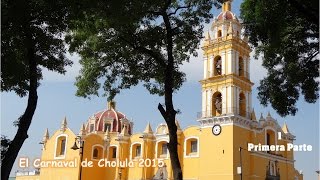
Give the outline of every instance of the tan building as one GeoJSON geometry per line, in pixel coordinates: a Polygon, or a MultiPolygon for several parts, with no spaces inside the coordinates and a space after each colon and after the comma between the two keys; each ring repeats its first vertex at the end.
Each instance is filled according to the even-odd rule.
{"type": "MultiPolygon", "coordinates": [[[[201,81],[202,91],[202,110],[197,119],[196,125],[181,129],[177,120],[178,132],[178,151],[185,180],[281,180],[303,180],[302,175],[298,173],[294,166],[294,156],[293,151],[263,149],[260,145],[284,147],[293,142],[295,136],[290,133],[286,124],[281,128],[278,123],[269,113],[265,118],[262,114],[258,120],[251,104],[251,93],[253,84],[250,80],[250,49],[246,38],[241,35],[241,25],[235,14],[231,12],[231,2],[227,1],[223,5],[222,12],[215,18],[210,31],[206,35],[202,48],[204,53],[204,77],[201,81]],[[250,145],[257,145],[257,150],[250,150],[250,145]]],[[[43,148],[42,152],[40,174],[35,176],[17,176],[17,180],[25,179],[56,180],[73,180],[77,179],[90,180],[133,180],[172,179],[172,173],[169,154],[167,148],[168,138],[168,129],[166,124],[161,124],[154,129],[147,123],[144,133],[133,133],[133,122],[129,121],[124,114],[118,111],[114,103],[110,102],[107,108],[94,114],[81,128],[80,133],[76,134],[68,128],[66,119],[62,121],[61,128],[50,136],[47,129],[43,138],[43,148]],[[81,168],[80,163],[81,159],[85,166],[93,166],[81,168]],[[69,167],[57,167],[58,163],[69,167]]]]}

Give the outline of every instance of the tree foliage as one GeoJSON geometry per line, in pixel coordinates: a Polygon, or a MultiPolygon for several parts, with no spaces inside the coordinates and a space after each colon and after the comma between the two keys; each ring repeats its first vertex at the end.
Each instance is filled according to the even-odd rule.
{"type": "Polygon", "coordinates": [[[2,69],[1,76],[1,91],[12,91],[21,96],[28,96],[28,102],[25,111],[17,121],[18,129],[14,138],[8,145],[4,154],[2,154],[1,179],[8,179],[14,162],[24,142],[28,137],[28,132],[37,104],[38,97],[36,88],[40,85],[39,81],[42,77],[42,68],[61,73],[65,72],[64,66],[71,65],[71,61],[65,57],[65,45],[63,41],[62,33],[67,29],[67,17],[69,9],[65,1],[50,1],[28,0],[23,1],[11,0],[4,0],[1,4],[1,65],[2,69]]]}
{"type": "Polygon", "coordinates": [[[92,95],[97,95],[100,85],[99,81],[101,77],[105,79],[103,87],[110,99],[122,89],[128,88],[133,85],[137,85],[140,81],[144,82],[144,86],[153,94],[164,95],[164,84],[165,70],[168,60],[167,46],[168,42],[167,38],[168,32],[162,17],[161,11],[165,10],[168,16],[169,22],[172,26],[170,30],[173,42],[172,53],[174,60],[174,89],[177,90],[185,79],[184,73],[179,70],[179,66],[185,61],[189,61],[190,55],[196,55],[196,51],[202,34],[203,22],[208,21],[211,16],[207,13],[211,8],[210,3],[203,1],[198,2],[194,1],[179,2],[173,2],[168,5],[164,2],[144,1],[146,2],[134,1],[109,1],[107,5],[100,5],[99,10],[92,11],[84,13],[83,17],[73,23],[74,29],[68,38],[70,45],[70,51],[78,52],[81,56],[80,62],[82,66],[81,74],[77,79],[76,84],[78,88],[77,95],[85,97],[92,95]]]}
{"type": "MultiPolygon", "coordinates": [[[[67,38],[71,50],[79,53],[81,57],[80,62],[82,66],[80,75],[77,77],[76,86],[78,87],[77,96],[89,97],[92,95],[99,95],[99,90],[102,84],[106,96],[111,99],[122,90],[141,83],[148,89],[150,93],[164,96],[165,100],[165,108],[159,104],[158,108],[166,122],[168,124],[170,141],[168,146],[175,179],[182,179],[181,167],[179,161],[177,151],[177,140],[175,118],[176,112],[173,106],[173,102],[172,95],[174,91],[179,89],[185,80],[185,74],[180,71],[179,67],[183,62],[188,61],[191,55],[196,55],[196,51],[203,33],[203,23],[208,22],[212,16],[209,12],[212,7],[212,2],[208,0],[161,1],[117,0],[112,0],[108,1],[97,1],[98,6],[91,6],[78,15],[78,19],[74,20],[71,27],[72,30],[67,38]]],[[[84,3],[83,7],[88,7],[84,3]]]]}
{"type": "Polygon", "coordinates": [[[319,17],[318,13],[319,1],[315,0],[308,1],[292,0],[288,1],[284,0],[244,0],[241,6],[241,17],[243,20],[245,28],[245,32],[249,37],[249,42],[256,48],[256,57],[262,54],[263,60],[263,65],[267,70],[267,75],[260,83],[258,97],[262,105],[266,106],[270,103],[273,108],[282,116],[290,115],[294,115],[297,111],[296,103],[301,93],[304,97],[305,101],[309,103],[315,103],[319,96],[318,92],[319,90],[319,25],[319,17]]]}
{"type": "Polygon", "coordinates": [[[65,71],[64,67],[71,64],[71,62],[65,58],[65,49],[63,41],[61,37],[63,32],[66,28],[66,19],[65,17],[67,9],[65,5],[62,1],[53,2],[35,1],[23,1],[25,2],[4,0],[2,3],[1,24],[1,59],[2,57],[1,64],[2,68],[1,77],[1,91],[13,91],[20,96],[24,96],[27,95],[29,87],[29,66],[27,53],[30,46],[33,48],[34,59],[39,66],[37,68],[37,78],[39,81],[42,77],[42,72],[41,67],[45,67],[49,70],[58,72],[59,73],[64,73],[65,71]]]}

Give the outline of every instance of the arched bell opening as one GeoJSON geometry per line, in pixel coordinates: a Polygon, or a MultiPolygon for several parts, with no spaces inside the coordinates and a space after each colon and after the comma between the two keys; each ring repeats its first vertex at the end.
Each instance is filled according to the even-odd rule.
{"type": "Polygon", "coordinates": [[[239,112],[240,110],[239,115],[245,117],[246,117],[246,98],[244,94],[242,93],[240,93],[239,96],[239,112]]]}
{"type": "Polygon", "coordinates": [[[217,35],[218,38],[222,37],[222,31],[220,30],[218,30],[217,35]]]}
{"type": "Polygon", "coordinates": [[[214,69],[215,67],[214,74],[215,76],[223,74],[222,73],[222,63],[221,56],[216,56],[214,59],[214,69]]]}
{"type": "Polygon", "coordinates": [[[222,113],[222,96],[220,92],[217,92],[213,94],[212,99],[212,116],[220,116],[222,113]]]}
{"type": "Polygon", "coordinates": [[[242,57],[239,57],[239,76],[245,77],[244,76],[244,62],[242,57]]]}

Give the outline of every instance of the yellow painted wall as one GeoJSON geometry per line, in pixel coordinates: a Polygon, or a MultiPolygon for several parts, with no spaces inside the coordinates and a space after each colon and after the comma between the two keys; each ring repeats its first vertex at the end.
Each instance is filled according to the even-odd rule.
{"type": "MultiPolygon", "coordinates": [[[[76,160],[78,163],[80,162],[79,156],[79,152],[74,150],[70,149],[73,145],[74,144],[74,140],[76,136],[71,130],[67,128],[64,132],[60,130],[56,131],[50,138],[45,145],[45,149],[42,152],[41,161],[68,161],[68,162],[76,160]],[[61,136],[62,135],[66,135],[67,139],[66,144],[66,150],[65,157],[61,157],[61,160],[60,158],[55,156],[55,153],[57,145],[57,137],[61,136]]],[[[47,168],[45,167],[41,168],[40,175],[40,179],[53,180],[66,180],[71,179],[78,178],[79,170],[79,164],[78,165],[77,163],[77,167],[73,168],[51,167],[47,168]]]]}

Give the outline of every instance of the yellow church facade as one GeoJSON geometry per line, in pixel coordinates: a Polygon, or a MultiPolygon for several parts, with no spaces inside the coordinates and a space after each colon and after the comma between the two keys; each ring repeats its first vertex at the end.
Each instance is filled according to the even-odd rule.
{"type": "MultiPolygon", "coordinates": [[[[183,173],[183,180],[302,180],[303,176],[294,167],[295,161],[293,151],[280,149],[294,142],[295,136],[290,133],[286,124],[280,127],[278,123],[270,114],[257,118],[251,103],[251,93],[253,84],[250,80],[250,48],[246,38],[241,35],[241,25],[235,14],[231,12],[231,1],[223,3],[222,11],[214,20],[210,32],[206,33],[202,47],[204,55],[204,75],[201,81],[202,93],[202,110],[198,115],[196,125],[181,129],[177,119],[176,123],[178,128],[178,152],[183,173]],[[266,147],[274,147],[279,149],[270,149],[266,147]]],[[[162,124],[152,128],[148,123],[143,133],[133,133],[134,124],[122,113],[118,111],[114,102],[109,102],[107,108],[94,114],[85,124],[81,125],[80,132],[76,133],[69,129],[65,118],[61,123],[61,127],[50,136],[47,129],[42,140],[42,154],[40,159],[35,162],[40,172],[36,175],[17,175],[16,180],[92,180],[165,180],[174,179],[167,144],[169,140],[167,124],[162,124]]]]}

